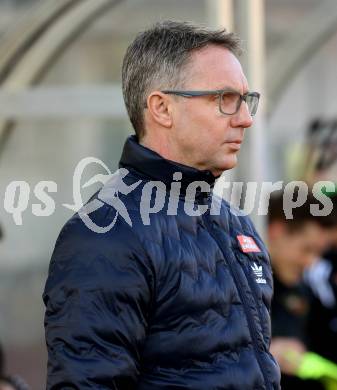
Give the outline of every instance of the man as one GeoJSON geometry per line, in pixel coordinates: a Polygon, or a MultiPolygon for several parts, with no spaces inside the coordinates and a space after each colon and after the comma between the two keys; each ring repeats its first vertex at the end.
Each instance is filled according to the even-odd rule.
{"type": "Polygon", "coordinates": [[[247,82],[235,53],[239,50],[238,41],[234,36],[223,31],[210,31],[186,23],[162,22],[137,36],[126,52],[123,64],[122,80],[125,103],[136,134],[126,141],[120,163],[125,183],[134,189],[130,192],[116,190],[116,176],[102,188],[97,197],[106,201],[99,205],[96,194],[91,200],[90,220],[96,227],[114,226],[107,232],[98,235],[81,222],[81,212],[73,217],[62,230],[55,247],[44,294],[46,337],[49,353],[47,389],[250,389],[279,389],[279,368],[269,352],[270,334],[269,308],[272,294],[272,278],[266,249],[249,219],[230,212],[228,204],[210,197],[215,180],[222,172],[235,166],[245,129],[251,126],[259,95],[249,92],[247,82]],[[108,203],[117,205],[124,218],[108,203]],[[165,202],[158,206],[157,198],[163,197],[165,202]],[[217,212],[210,213],[211,203],[217,212]]]}
{"type": "Polygon", "coordinates": [[[330,215],[318,217],[313,215],[310,209],[310,204],[317,204],[317,200],[310,196],[302,206],[294,209],[292,219],[286,219],[284,211],[286,206],[282,193],[274,194],[271,198],[269,205],[268,232],[268,247],[272,262],[274,274],[274,297],[272,303],[272,334],[271,351],[278,361],[282,372],[281,386],[288,390],[301,388],[318,390],[325,387],[318,382],[299,378],[299,370],[309,346],[309,336],[308,332],[312,297],[309,290],[305,285],[303,281],[304,272],[317,261],[329,244],[331,233],[336,222],[330,215]]]}

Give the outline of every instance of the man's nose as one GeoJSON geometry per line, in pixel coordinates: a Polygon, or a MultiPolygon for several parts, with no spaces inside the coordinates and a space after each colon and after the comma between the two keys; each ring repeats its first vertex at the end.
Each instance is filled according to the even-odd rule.
{"type": "Polygon", "coordinates": [[[231,122],[232,127],[238,127],[247,128],[251,127],[253,123],[253,119],[250,113],[247,105],[245,101],[243,101],[238,111],[235,115],[232,116],[232,124],[231,122]]]}

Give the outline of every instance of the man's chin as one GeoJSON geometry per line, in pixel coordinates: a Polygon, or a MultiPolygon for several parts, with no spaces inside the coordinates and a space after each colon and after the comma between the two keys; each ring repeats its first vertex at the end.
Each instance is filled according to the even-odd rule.
{"type": "Polygon", "coordinates": [[[235,158],[231,159],[225,161],[220,164],[219,165],[218,163],[216,168],[212,170],[213,175],[216,177],[220,176],[223,172],[229,170],[233,168],[237,165],[237,161],[236,156],[235,158]]]}
{"type": "Polygon", "coordinates": [[[238,161],[236,154],[235,154],[224,161],[222,165],[223,171],[228,170],[233,168],[237,165],[238,161]]]}

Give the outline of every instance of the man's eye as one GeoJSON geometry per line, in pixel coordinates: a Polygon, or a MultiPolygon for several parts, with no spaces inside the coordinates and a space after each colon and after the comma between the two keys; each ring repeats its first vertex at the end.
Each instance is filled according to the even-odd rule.
{"type": "Polygon", "coordinates": [[[229,93],[231,92],[222,94],[221,99],[221,105],[222,111],[228,113],[232,113],[236,111],[238,103],[239,98],[240,100],[240,95],[236,93],[229,93]]]}
{"type": "Polygon", "coordinates": [[[224,93],[222,96],[222,102],[226,104],[230,103],[237,102],[239,95],[235,93],[230,93],[224,93]]]}

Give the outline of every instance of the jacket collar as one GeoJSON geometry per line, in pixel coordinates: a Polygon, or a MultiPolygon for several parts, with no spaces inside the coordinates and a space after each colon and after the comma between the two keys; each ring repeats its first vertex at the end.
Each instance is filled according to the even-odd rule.
{"type": "MultiPolygon", "coordinates": [[[[164,158],[154,151],[138,143],[137,137],[134,135],[128,137],[125,143],[120,161],[118,166],[128,169],[135,170],[146,179],[150,180],[161,181],[166,185],[168,189],[173,181],[173,174],[176,172],[182,172],[181,187],[182,193],[184,193],[189,184],[195,181],[203,181],[208,183],[211,189],[213,188],[216,178],[209,170],[199,170],[164,158]]],[[[205,193],[202,193],[199,187],[197,190],[197,196],[205,193]]]]}

